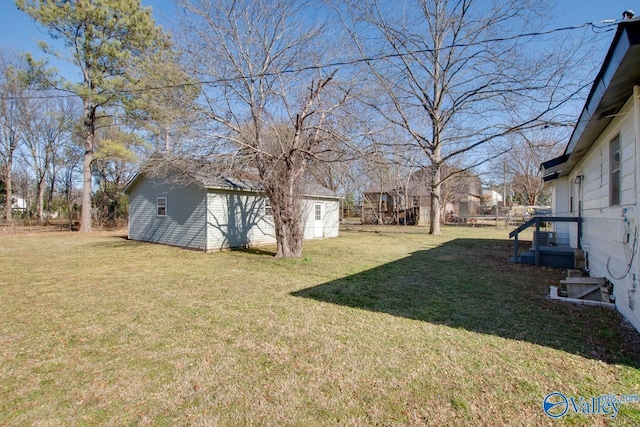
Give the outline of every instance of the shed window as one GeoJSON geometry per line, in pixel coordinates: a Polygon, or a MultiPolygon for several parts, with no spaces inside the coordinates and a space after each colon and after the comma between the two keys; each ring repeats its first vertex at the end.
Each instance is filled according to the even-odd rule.
{"type": "Polygon", "coordinates": [[[157,200],[157,216],[161,217],[165,217],[167,212],[167,198],[165,197],[158,197],[157,200]]]}
{"type": "Polygon", "coordinates": [[[314,213],[315,221],[321,221],[322,219],[322,204],[315,204],[315,211],[314,213]]]}
{"type": "Polygon", "coordinates": [[[264,201],[263,208],[264,206],[264,215],[267,216],[273,216],[273,212],[269,198],[265,198],[264,201]]]}
{"type": "Polygon", "coordinates": [[[610,141],[610,171],[609,175],[610,199],[610,206],[616,206],[620,205],[621,183],[621,158],[620,137],[618,134],[614,139],[610,141]]]}

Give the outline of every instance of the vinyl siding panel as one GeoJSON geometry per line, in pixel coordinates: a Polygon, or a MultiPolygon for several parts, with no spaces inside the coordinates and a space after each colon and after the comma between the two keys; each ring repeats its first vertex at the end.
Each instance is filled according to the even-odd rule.
{"type": "MultiPolygon", "coordinates": [[[[215,250],[271,244],[276,242],[273,217],[264,213],[265,196],[251,191],[235,190],[205,189],[195,185],[178,185],[168,180],[139,176],[129,188],[128,192],[130,199],[129,239],[145,241],[203,250],[215,250]],[[166,217],[157,216],[157,197],[166,197],[166,217]]],[[[318,200],[323,207],[322,237],[337,237],[339,230],[339,201],[335,199],[318,200]]],[[[304,203],[303,213],[305,220],[305,239],[314,239],[314,200],[306,199],[304,203]]]]}
{"type": "MultiPolygon", "coordinates": [[[[210,191],[208,195],[207,228],[207,250],[216,250],[228,248],[258,246],[268,244],[272,244],[276,242],[272,216],[265,216],[262,207],[265,199],[263,196],[252,193],[217,191],[210,191]]],[[[314,239],[314,203],[323,203],[323,237],[337,237],[339,233],[339,201],[334,199],[330,200],[315,200],[307,199],[303,201],[304,233],[304,240],[314,239]]]]}
{"type": "Polygon", "coordinates": [[[265,216],[263,206],[265,198],[251,193],[214,191],[210,191],[208,195],[207,224],[208,229],[207,238],[207,250],[265,245],[276,242],[272,216],[265,216]]]}
{"type": "Polygon", "coordinates": [[[340,204],[339,200],[331,199],[305,199],[303,207],[303,216],[305,219],[304,240],[315,239],[315,204],[322,204],[322,227],[321,236],[316,238],[328,238],[337,237],[339,233],[339,212],[340,204]]]}
{"type": "Polygon", "coordinates": [[[553,208],[553,212],[555,216],[566,216],[570,215],[570,186],[567,178],[560,178],[555,181],[555,184],[552,196],[553,208]]]}
{"type": "Polygon", "coordinates": [[[582,194],[583,200],[583,247],[587,253],[590,276],[605,277],[614,284],[614,293],[617,309],[640,330],[640,307],[635,307],[635,298],[633,290],[633,277],[640,277],[638,254],[632,255],[632,245],[623,243],[622,238],[625,225],[621,219],[621,209],[628,206],[633,210],[631,215],[636,222],[629,227],[631,236],[637,228],[638,190],[636,183],[639,179],[636,165],[638,149],[634,129],[633,102],[630,100],[595,142],[589,151],[574,169],[569,177],[570,184],[576,175],[584,174],[582,194]],[[620,205],[610,207],[609,184],[610,171],[609,142],[620,134],[621,154],[621,182],[620,205]],[[631,262],[628,275],[623,275],[631,262]]]}
{"type": "Polygon", "coordinates": [[[180,186],[164,180],[153,180],[140,177],[138,182],[129,192],[130,207],[129,228],[129,239],[160,243],[201,250],[205,250],[205,209],[206,191],[195,186],[180,186]],[[166,217],[157,216],[156,202],[158,197],[167,197],[166,217]]]}
{"type": "MultiPolygon", "coordinates": [[[[554,216],[573,216],[570,212],[570,186],[567,177],[557,179],[554,186],[552,194],[552,198],[553,212],[554,216]]],[[[553,229],[556,234],[556,244],[570,245],[571,240],[572,228],[576,228],[573,224],[562,222],[553,223],[553,229]]]]}
{"type": "Polygon", "coordinates": [[[325,205],[324,232],[324,237],[329,238],[338,237],[339,232],[340,212],[340,202],[335,200],[331,201],[325,201],[325,205]]]}
{"type": "MultiPolygon", "coordinates": [[[[314,239],[315,218],[314,220],[315,213],[314,209],[315,201],[311,200],[304,200],[303,202],[302,215],[304,219],[304,240],[314,239]]],[[[324,213],[324,206],[323,211],[324,213]]]]}

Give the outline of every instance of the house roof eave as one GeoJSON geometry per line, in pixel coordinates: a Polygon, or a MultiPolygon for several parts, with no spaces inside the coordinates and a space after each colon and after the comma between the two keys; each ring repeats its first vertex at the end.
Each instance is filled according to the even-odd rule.
{"type": "Polygon", "coordinates": [[[557,178],[562,170],[566,169],[569,156],[570,155],[564,154],[563,155],[547,161],[541,164],[540,169],[542,172],[544,182],[557,178]]]}
{"type": "Polygon", "coordinates": [[[567,175],[595,142],[600,135],[611,122],[632,94],[634,85],[640,84],[640,19],[619,22],[616,33],[608,51],[602,66],[593,84],[577,123],[566,147],[564,154],[567,158],[561,169],[547,169],[551,173],[559,172],[558,177],[567,175]]]}
{"type": "Polygon", "coordinates": [[[138,170],[131,178],[127,183],[124,188],[123,191],[126,195],[130,194],[131,190],[135,185],[139,179],[139,178],[141,174],[139,170],[138,170]]]}

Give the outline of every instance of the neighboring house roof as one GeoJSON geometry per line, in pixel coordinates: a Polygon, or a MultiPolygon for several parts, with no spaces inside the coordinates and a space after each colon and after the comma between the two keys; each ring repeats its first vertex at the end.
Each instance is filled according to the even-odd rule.
{"type": "Polygon", "coordinates": [[[640,83],[640,18],[620,22],[603,64],[595,80],[575,128],[562,156],[542,163],[541,167],[545,181],[568,175],[573,167],[577,164],[633,93],[633,86],[640,83]]]}
{"type": "MultiPolygon", "coordinates": [[[[406,193],[408,196],[413,197],[422,196],[426,197],[430,196],[429,188],[427,184],[421,185],[412,180],[408,184],[406,188],[406,193]]],[[[366,194],[395,194],[400,192],[404,193],[405,190],[391,184],[385,184],[380,187],[372,187],[363,192],[366,194]]]]}
{"type": "MultiPolygon", "coordinates": [[[[194,184],[202,188],[212,190],[231,190],[264,193],[264,186],[255,172],[247,173],[238,173],[237,176],[231,176],[217,172],[210,165],[191,161],[190,168],[182,168],[180,173],[177,172],[177,168],[172,169],[166,167],[156,170],[143,166],[140,171],[135,174],[124,189],[124,193],[129,193],[142,176],[149,175],[151,179],[160,178],[164,179],[169,178],[174,180],[178,183],[187,184],[194,184]],[[151,172],[145,172],[147,170],[151,172]]],[[[308,182],[303,190],[303,194],[308,197],[340,198],[336,193],[316,183],[308,182]]]]}
{"type": "MultiPolygon", "coordinates": [[[[430,188],[430,180],[433,173],[433,168],[429,166],[420,169],[412,173],[408,180],[404,180],[406,188],[400,188],[396,185],[386,184],[379,187],[373,187],[363,192],[366,194],[381,194],[404,193],[410,197],[430,197],[431,193],[430,188]]],[[[454,173],[456,174],[447,182],[456,182],[467,181],[466,189],[464,190],[466,194],[482,197],[482,187],[480,179],[475,175],[467,171],[463,171],[453,166],[444,165],[442,171],[443,176],[454,173]]]]}

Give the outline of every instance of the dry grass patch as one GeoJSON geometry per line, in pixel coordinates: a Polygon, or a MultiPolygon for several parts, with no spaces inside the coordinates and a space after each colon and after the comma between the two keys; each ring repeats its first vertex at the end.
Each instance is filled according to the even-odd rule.
{"type": "MultiPolygon", "coordinates": [[[[552,424],[541,409],[542,398],[554,389],[573,396],[589,397],[604,394],[640,394],[640,362],[617,313],[607,310],[563,305],[544,299],[550,285],[559,279],[561,271],[507,264],[511,246],[504,230],[446,228],[444,236],[428,236],[423,228],[395,227],[350,227],[337,239],[307,242],[301,260],[277,260],[270,256],[274,248],[246,252],[232,251],[208,254],[125,240],[119,233],[22,235],[0,235],[0,302],[0,425],[62,424],[223,425],[367,425],[371,424],[438,425],[515,425],[552,424]]],[[[640,421],[640,404],[627,404],[615,420],[618,425],[637,425],[640,421]]],[[[569,416],[559,421],[567,424],[606,423],[605,416],[569,416]]]]}

